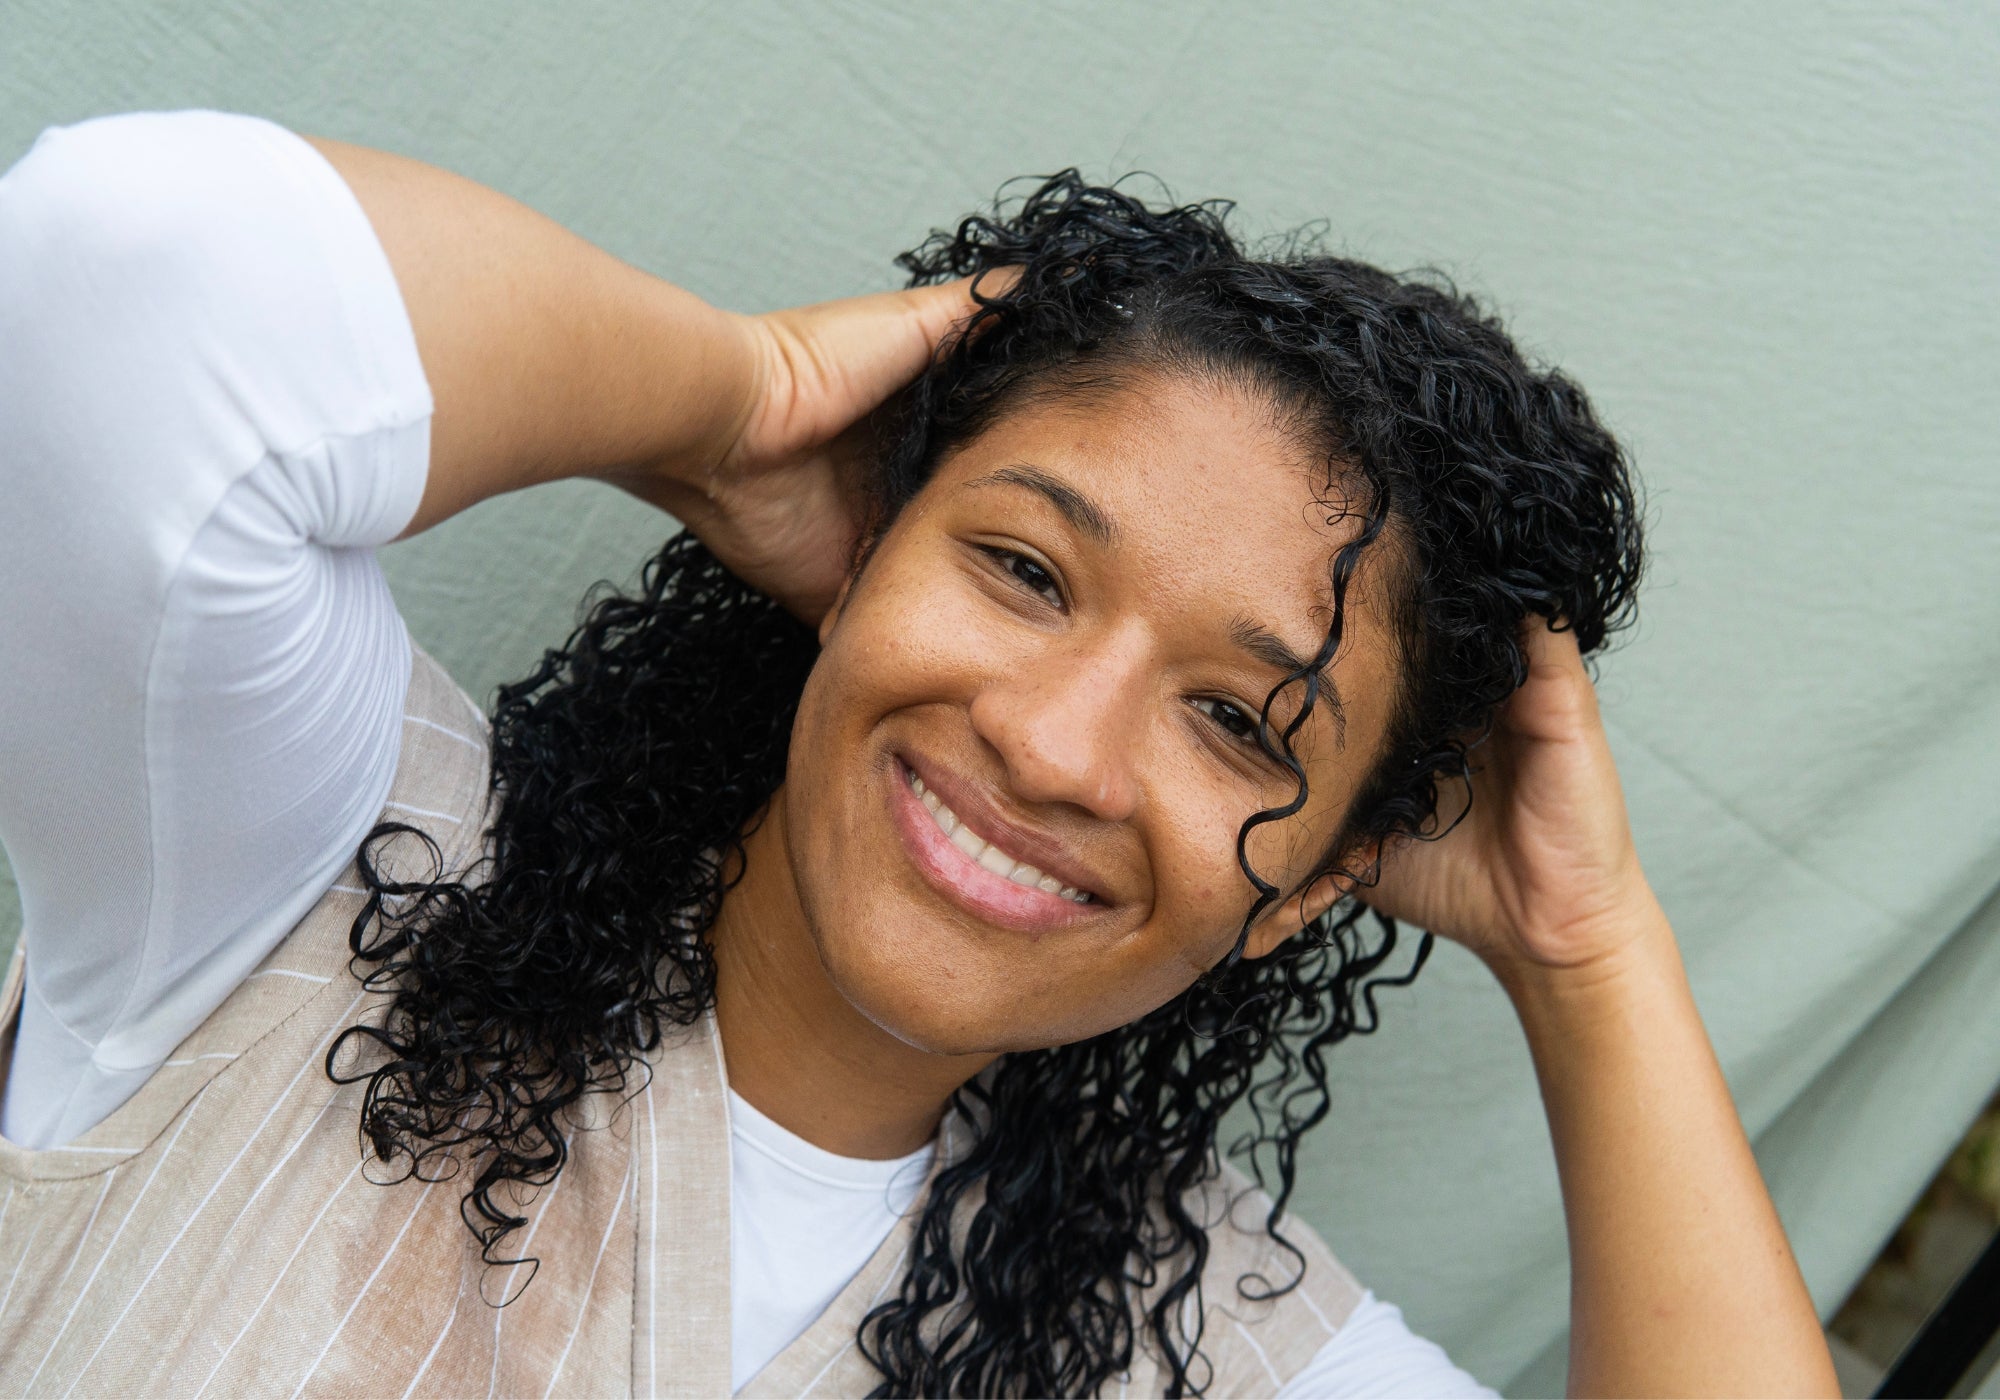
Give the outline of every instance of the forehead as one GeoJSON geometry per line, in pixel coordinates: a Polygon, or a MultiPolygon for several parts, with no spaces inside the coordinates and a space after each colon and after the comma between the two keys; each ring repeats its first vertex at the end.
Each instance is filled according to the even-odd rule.
{"type": "Polygon", "coordinates": [[[1361,528],[1321,450],[1286,423],[1268,396],[1229,383],[1151,375],[1109,390],[1039,397],[1004,415],[940,467],[933,496],[982,489],[1011,467],[1028,467],[1054,477],[1099,508],[1112,528],[1111,548],[1125,566],[1177,598],[1213,591],[1235,605],[1251,607],[1295,645],[1302,629],[1323,633],[1331,598],[1327,571],[1333,553],[1361,528]]]}

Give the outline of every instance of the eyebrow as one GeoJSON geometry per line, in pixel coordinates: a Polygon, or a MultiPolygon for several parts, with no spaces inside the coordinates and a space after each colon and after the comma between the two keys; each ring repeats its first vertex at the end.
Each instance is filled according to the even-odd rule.
{"type": "Polygon", "coordinates": [[[1059,511],[1072,526],[1106,547],[1116,542],[1118,531],[1109,516],[1095,503],[1066,483],[1042,469],[1025,463],[995,470],[968,483],[967,487],[1008,484],[1026,487],[1042,495],[1059,511]]]}
{"type": "MultiPolygon", "coordinates": [[[[1271,630],[1240,614],[1231,624],[1231,637],[1234,642],[1261,662],[1288,675],[1302,675],[1311,669],[1310,660],[1301,656],[1271,630]]],[[[1345,705],[1329,666],[1319,672],[1320,696],[1334,717],[1337,745],[1344,747],[1346,726],[1345,705]]]]}

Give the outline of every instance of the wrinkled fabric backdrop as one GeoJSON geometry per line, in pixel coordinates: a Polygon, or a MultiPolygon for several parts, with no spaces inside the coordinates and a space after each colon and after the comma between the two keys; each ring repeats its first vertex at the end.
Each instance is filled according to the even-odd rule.
{"type": "MultiPolygon", "coordinates": [[[[506,190],[636,263],[737,309],[756,310],[892,285],[891,255],[988,199],[1004,178],[1076,164],[1093,176],[1151,170],[1183,197],[1232,196],[1252,233],[1323,219],[1335,246],[1398,268],[1433,263],[1492,300],[1528,347],[1582,379],[1649,483],[1653,562],[1640,627],[1603,666],[1602,686],[1643,852],[1684,942],[1697,992],[1816,1298],[1832,1311],[2000,1078],[2000,461],[2000,9],[1948,4],[1710,4],[1642,17],[1635,7],[1577,4],[1207,3],[534,4],[526,0],[145,3],[0,0],[0,165],[13,162],[42,127],[119,109],[213,106],[423,157],[506,190]]],[[[1299,1207],[1361,1276],[1477,1373],[1520,1394],[1562,1385],[1567,1271],[1558,1190],[1529,1063],[1505,999],[1471,958],[1446,947],[1414,989],[1386,997],[1383,1031],[1339,1052],[1335,1114],[1309,1144],[1299,1207]]],[[[482,699],[563,635],[588,584],[628,578],[673,522],[606,489],[574,484],[492,502],[384,556],[414,634],[482,699]]],[[[11,887],[0,881],[0,945],[19,922],[11,887]]]]}

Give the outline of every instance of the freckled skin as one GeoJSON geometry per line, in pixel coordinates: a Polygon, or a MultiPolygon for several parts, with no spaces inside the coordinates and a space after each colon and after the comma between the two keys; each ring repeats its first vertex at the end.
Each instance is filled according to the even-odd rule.
{"type": "MultiPolygon", "coordinates": [[[[947,462],[889,530],[823,627],[824,651],[807,687],[793,735],[788,780],[756,845],[783,845],[796,908],[831,985],[864,1018],[912,1048],[957,1057],[1072,1042],[1131,1021],[1175,996],[1229,948],[1254,894],[1234,861],[1235,834],[1250,812],[1289,800],[1292,782],[1189,702],[1219,697],[1251,716],[1279,674],[1248,658],[1229,638],[1232,617],[1249,615],[1310,656],[1323,636],[1330,600],[1327,564],[1353,523],[1328,526],[1312,504],[1316,461],[1277,427],[1265,403],[1230,387],[1150,380],[1092,404],[1031,406],[1005,418],[947,462]],[[1010,818],[1059,840],[1088,871],[1102,903],[1084,923],[1037,938],[971,917],[923,881],[889,818],[898,753],[913,749],[981,791],[1010,818]],[[1117,526],[1114,544],[1098,544],[1029,487],[969,483],[1026,462],[1086,493],[1117,526]],[[1038,594],[981,547],[1014,550],[1054,579],[1060,606],[1038,594]]],[[[1300,737],[1313,795],[1301,817],[1259,829],[1250,845],[1254,864],[1288,891],[1323,852],[1385,732],[1393,655],[1361,589],[1350,595],[1348,641],[1334,667],[1349,709],[1344,748],[1323,709],[1300,737]]],[[[1295,899],[1261,920],[1250,951],[1265,952],[1300,923],[1295,899]]],[[[753,848],[749,877],[777,875],[753,848]]]]}

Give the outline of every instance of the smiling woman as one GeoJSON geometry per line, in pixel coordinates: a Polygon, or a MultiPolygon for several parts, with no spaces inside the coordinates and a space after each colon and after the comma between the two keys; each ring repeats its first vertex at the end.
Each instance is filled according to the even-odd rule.
{"type": "Polygon", "coordinates": [[[93,599],[89,666],[6,696],[0,817],[30,910],[0,1153],[15,1223],[95,1263],[77,1279],[19,1256],[0,1308],[0,1384],[153,1388],[959,1394],[1475,1392],[1287,1213],[1300,1137],[1327,1116],[1327,1052],[1376,1023],[1376,990],[1414,977],[1430,939],[1398,959],[1397,917],[1469,944],[1514,998],[1543,1078],[1571,1222],[1579,1389],[1780,1393],[1827,1384],[1817,1329],[1636,858],[1582,658],[1630,615],[1641,557],[1626,463],[1580,392],[1449,287],[1310,252],[1259,260],[1231,237],[1221,204],[1159,208],[1067,173],[905,255],[910,291],[753,318],[730,317],[604,256],[498,196],[420,165],[214,114],[108,119],[47,138],[0,186],[0,310],[51,348],[1,363],[0,423],[28,510],[0,541],[10,655],[55,654],[55,609],[13,605],[67,568],[93,599]],[[402,631],[365,549],[500,491],[588,473],[673,509],[689,526],[499,701],[489,731],[402,631]],[[117,828],[125,763],[146,777],[146,819],[117,828]],[[104,829],[88,870],[48,831],[104,829]],[[95,365],[114,351],[126,373],[94,408],[95,365]],[[102,741],[64,747],[75,716],[96,714],[102,741]],[[1235,1145],[1217,1135],[1240,1106],[1255,1126],[1235,1145]]]}
{"type": "MultiPolygon", "coordinates": [[[[1022,403],[947,459],[913,505],[888,528],[822,630],[825,645],[793,729],[793,765],[780,802],[808,926],[820,930],[819,955],[869,1016],[930,1047],[1026,1050],[1084,1040],[1146,1016],[1231,954],[1254,894],[1235,858],[1237,832],[1254,812],[1283,807],[1298,789],[1281,747],[1259,743],[1257,718],[1267,696],[1283,729],[1285,675],[1244,643],[1278,616],[1309,656],[1320,647],[1305,629],[1330,608],[1326,569],[1341,533],[1313,519],[1319,467],[1257,400],[1238,390],[1172,381],[1140,384],[1089,403],[1064,396],[1022,403]],[[944,986],[908,987],[893,1009],[867,994],[936,956],[955,932],[963,974],[944,986]],[[919,778],[960,822],[960,847],[935,852],[905,795],[919,778]],[[1019,861],[1050,870],[1089,901],[1067,905],[989,878],[1019,861]],[[1027,948],[990,938],[991,925],[1074,935],[1027,948]],[[880,871],[847,894],[818,873],[858,867],[880,871]],[[911,858],[898,858],[876,812],[898,814],[911,858]],[[899,877],[898,868],[920,870],[944,901],[899,877]]],[[[1289,891],[1334,847],[1340,818],[1379,752],[1397,685],[1393,648],[1377,625],[1352,626],[1336,667],[1355,691],[1346,746],[1334,742],[1332,710],[1323,704],[1291,741],[1315,781],[1305,811],[1253,831],[1246,858],[1289,891]]],[[[1245,951],[1262,955],[1299,927],[1273,907],[1248,932],[1245,951]]]]}

